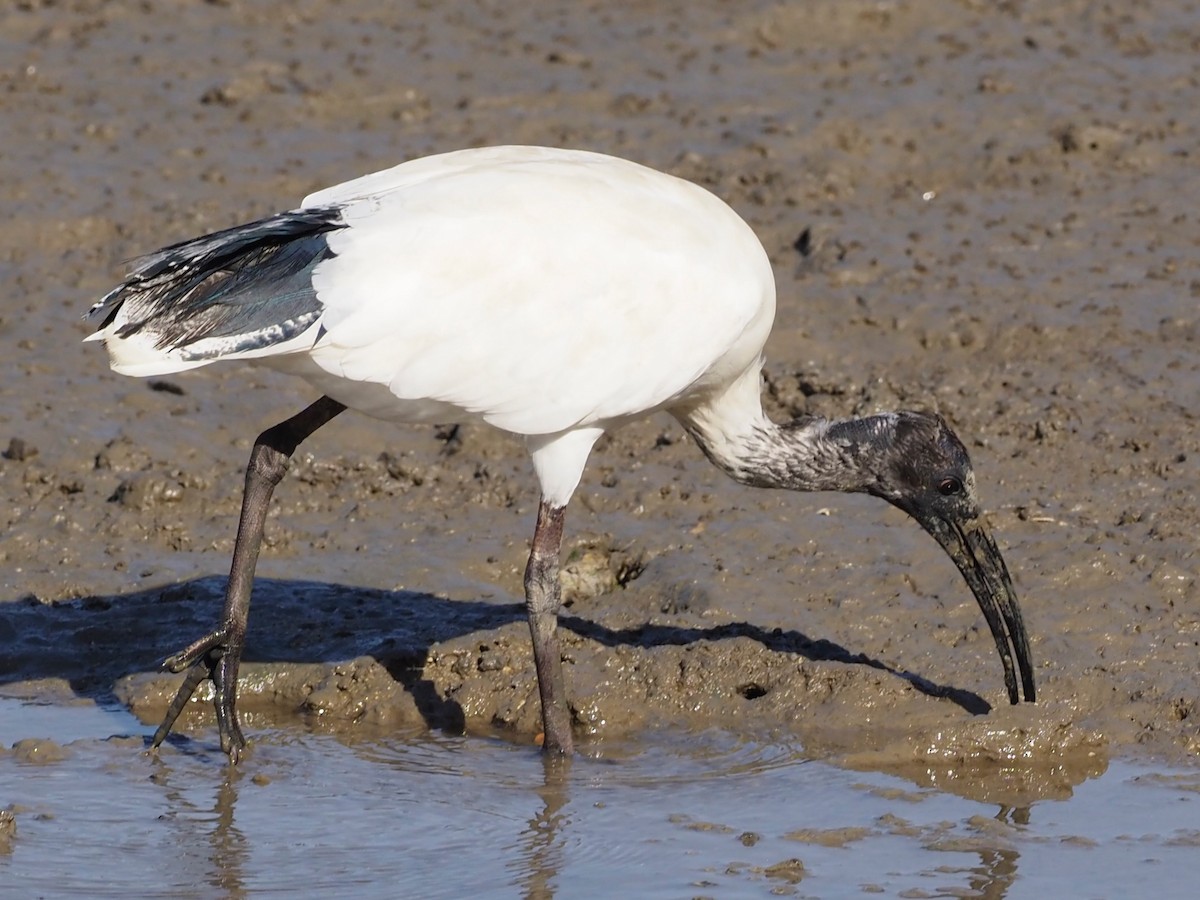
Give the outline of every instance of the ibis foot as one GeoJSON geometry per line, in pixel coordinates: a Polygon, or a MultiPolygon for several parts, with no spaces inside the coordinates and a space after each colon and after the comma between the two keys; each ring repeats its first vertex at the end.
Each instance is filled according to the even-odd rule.
{"type": "Polygon", "coordinates": [[[241,650],[230,638],[231,628],[223,627],[210,633],[164,661],[163,668],[173,672],[187,672],[168,708],[163,720],[154,733],[151,743],[152,750],[161,745],[174,725],[178,717],[203,681],[211,680],[214,686],[214,700],[221,750],[228,755],[231,764],[236,765],[247,745],[239,724],[235,707],[237,679],[241,650]]]}

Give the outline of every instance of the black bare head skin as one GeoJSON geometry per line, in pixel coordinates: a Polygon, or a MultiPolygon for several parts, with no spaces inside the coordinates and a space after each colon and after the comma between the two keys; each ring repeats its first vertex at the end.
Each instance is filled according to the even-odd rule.
{"type": "Polygon", "coordinates": [[[870,492],[888,501],[920,521],[932,514],[944,520],[965,523],[978,517],[980,512],[972,466],[964,444],[939,415],[923,412],[903,411],[896,414],[886,440],[889,445],[881,457],[881,464],[876,471],[877,479],[870,492]]]}

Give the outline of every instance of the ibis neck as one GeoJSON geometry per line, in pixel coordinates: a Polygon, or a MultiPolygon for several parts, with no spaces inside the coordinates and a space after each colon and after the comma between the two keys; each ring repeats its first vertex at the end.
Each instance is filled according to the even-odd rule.
{"type": "Polygon", "coordinates": [[[772,422],[762,411],[759,396],[743,390],[741,397],[724,397],[678,417],[712,463],[736,481],[750,486],[809,491],[869,492],[877,480],[871,451],[894,428],[895,415],[888,413],[857,419],[835,420],[806,416],[784,424],[772,422]]]}
{"type": "Polygon", "coordinates": [[[749,486],[809,491],[865,492],[870,490],[876,476],[867,469],[860,446],[843,438],[844,432],[876,427],[870,419],[850,420],[831,420],[813,417],[804,417],[779,425],[765,418],[747,433],[735,436],[706,434],[699,429],[689,429],[710,461],[736,481],[749,486]]]}

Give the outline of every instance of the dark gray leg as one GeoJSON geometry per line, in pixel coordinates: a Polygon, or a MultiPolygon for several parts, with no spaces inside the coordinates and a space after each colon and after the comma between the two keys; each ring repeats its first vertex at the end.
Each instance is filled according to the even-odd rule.
{"type": "Polygon", "coordinates": [[[557,632],[557,614],[561,601],[559,578],[559,561],[565,510],[542,501],[539,507],[531,551],[524,578],[528,614],[543,717],[544,738],[543,749],[548,753],[567,755],[573,754],[573,741],[570,712],[565,691],[560,645],[557,632]]]}
{"type": "Polygon", "coordinates": [[[229,756],[231,763],[236,764],[246,743],[238,722],[235,707],[238,670],[244,645],[251,590],[270,499],[274,489],[287,471],[292,454],[301,442],[345,409],[344,405],[328,397],[322,397],[297,415],[263,432],[255,442],[247,468],[242,508],[234,550],[221,625],[164,662],[164,667],[174,672],[188,671],[185,678],[153,737],[151,747],[158,747],[201,682],[210,677],[214,684],[216,713],[221,747],[229,756]]]}

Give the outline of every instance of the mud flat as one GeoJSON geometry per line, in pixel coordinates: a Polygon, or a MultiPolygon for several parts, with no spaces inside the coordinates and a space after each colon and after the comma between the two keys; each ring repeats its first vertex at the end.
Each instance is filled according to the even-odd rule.
{"type": "MultiPolygon", "coordinates": [[[[614,13],[608,6],[435,4],[401,20],[374,3],[75,3],[14,3],[1,13],[0,124],[11,138],[0,160],[6,215],[0,225],[0,443],[1,681],[14,696],[118,700],[154,722],[172,688],[157,662],[214,623],[233,535],[244,462],[254,434],[312,399],[305,386],[238,365],[146,382],[112,376],[77,317],[120,273],[121,259],[293,204],[308,190],[420,154],[486,143],[560,143],[626,155],[709,185],[752,222],[774,259],[781,295],[766,384],[773,413],[847,415],[907,405],[941,411],[968,440],[994,526],[1022,597],[1040,682],[1037,706],[1009,708],[990,636],[967,589],[933,543],[901,515],[865,498],[755,493],[725,481],[668,418],[638,424],[602,442],[568,516],[571,598],[564,615],[569,691],[590,747],[664,728],[789,735],[815,756],[843,764],[1037,798],[1068,790],[1113,755],[1197,761],[1200,606],[1196,583],[1198,348],[1196,18],[1173,4],[808,3],[656,3],[614,13]]],[[[519,587],[537,497],[521,447],[507,437],[469,426],[450,447],[434,429],[403,430],[348,416],[307,443],[276,499],[252,613],[244,707],[248,730],[305,718],[329,733],[424,726],[532,742],[538,710],[519,587]]],[[[31,737],[6,721],[0,745],[31,737]]]]}

